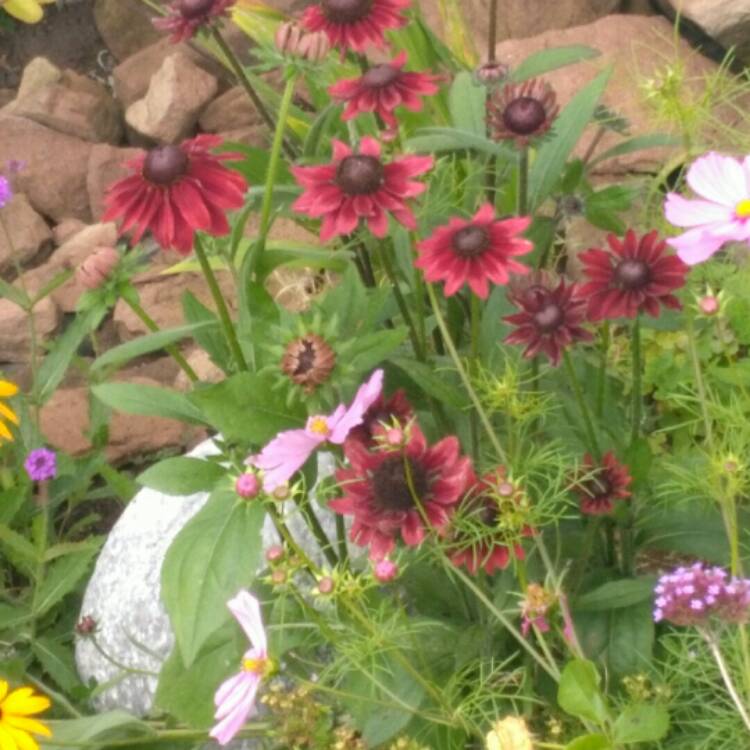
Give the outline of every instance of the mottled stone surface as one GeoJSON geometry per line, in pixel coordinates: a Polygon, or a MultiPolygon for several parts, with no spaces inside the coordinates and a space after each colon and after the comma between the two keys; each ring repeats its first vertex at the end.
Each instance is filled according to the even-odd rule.
{"type": "MultiPolygon", "coordinates": [[[[93,616],[98,624],[96,642],[116,663],[154,674],[132,674],[118,681],[124,671],[105,658],[90,641],[79,639],[76,645],[76,663],[84,682],[93,679],[100,684],[112,681],[112,686],[97,695],[95,706],[100,711],[122,708],[138,715],[146,715],[151,708],[157,684],[157,674],[175,642],[168,617],[160,598],[160,571],[168,548],[178,533],[206,502],[209,494],[203,493],[182,497],[170,496],[144,488],[132,500],[112,530],[101,552],[85,593],[81,614],[93,616]]],[[[297,540],[316,562],[323,564],[322,556],[298,513],[288,504],[287,524],[297,540]]],[[[217,453],[214,442],[208,439],[188,455],[195,457],[205,457],[217,453]]],[[[263,531],[263,548],[279,541],[273,525],[268,520],[263,531]]],[[[333,471],[331,455],[320,454],[319,473],[333,471]]],[[[320,517],[328,534],[335,535],[334,522],[329,513],[320,517]]]]}

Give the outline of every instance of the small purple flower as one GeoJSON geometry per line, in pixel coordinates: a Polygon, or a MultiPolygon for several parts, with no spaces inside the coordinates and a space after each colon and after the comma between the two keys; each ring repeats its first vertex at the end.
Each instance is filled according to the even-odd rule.
{"type": "Polygon", "coordinates": [[[39,482],[53,479],[56,475],[57,471],[56,456],[55,452],[45,448],[41,448],[33,450],[29,453],[25,461],[24,466],[31,480],[39,482]]]}
{"type": "Polygon", "coordinates": [[[13,196],[13,192],[10,183],[8,179],[1,175],[0,176],[0,209],[9,203],[13,196]]]}
{"type": "Polygon", "coordinates": [[[705,625],[712,617],[728,623],[745,623],[750,617],[750,580],[733,578],[729,579],[726,571],[718,567],[706,567],[701,563],[697,563],[688,568],[680,567],[660,578],[654,591],[658,595],[655,599],[654,620],[658,622],[664,620],[677,625],[705,625]]]}

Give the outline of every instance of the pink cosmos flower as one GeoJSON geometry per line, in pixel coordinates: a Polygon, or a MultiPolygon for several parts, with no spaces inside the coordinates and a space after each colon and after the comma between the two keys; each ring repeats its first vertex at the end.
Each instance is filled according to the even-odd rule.
{"type": "Polygon", "coordinates": [[[359,388],[352,403],[348,408],[342,404],[330,415],[316,415],[310,416],[304,429],[297,429],[281,432],[269,443],[263,449],[253,462],[254,466],[264,470],[264,490],[271,492],[288,481],[295,472],[302,467],[312,453],[323,443],[328,442],[339,445],[343,444],[351,430],[362,423],[366,412],[381,394],[383,382],[383,369],[374,372],[370,379],[359,388]]]}
{"type": "Polygon", "coordinates": [[[689,228],[685,233],[667,242],[677,250],[678,255],[687,265],[695,265],[705,261],[727,243],[733,241],[743,242],[750,239],[750,155],[741,160],[711,152],[697,159],[688,170],[687,183],[700,198],[687,199],[675,193],[668,193],[665,205],[665,214],[668,221],[674,225],[689,228]]]}
{"type": "Polygon", "coordinates": [[[272,670],[272,663],[267,654],[267,641],[258,600],[246,590],[242,590],[226,604],[245,632],[253,646],[243,655],[241,672],[229,678],[220,686],[215,695],[216,717],[217,723],[210,732],[210,736],[216,739],[222,747],[232,740],[255,710],[255,699],[261,682],[272,670]]]}
{"type": "Polygon", "coordinates": [[[396,128],[397,122],[393,113],[396,107],[403,106],[410,111],[420,111],[422,107],[422,96],[435,94],[438,90],[437,76],[402,70],[407,61],[407,53],[402,51],[391,62],[375,65],[358,78],[341,80],[329,88],[329,93],[333,98],[347,103],[341,119],[347,121],[365,112],[375,112],[382,118],[383,122],[391,128],[396,128]]]}

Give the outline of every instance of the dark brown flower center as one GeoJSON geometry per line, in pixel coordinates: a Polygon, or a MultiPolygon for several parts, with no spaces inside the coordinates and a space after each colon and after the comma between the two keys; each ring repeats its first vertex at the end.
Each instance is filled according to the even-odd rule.
{"type": "Polygon", "coordinates": [[[604,498],[608,497],[613,492],[613,487],[606,473],[601,471],[586,481],[583,487],[584,492],[593,499],[604,498]]]}
{"type": "Polygon", "coordinates": [[[214,5],[215,0],[180,0],[177,7],[181,15],[186,19],[193,19],[208,14],[214,5]]]}
{"type": "Polygon", "coordinates": [[[535,284],[524,289],[521,295],[520,300],[523,307],[532,312],[540,310],[546,303],[549,298],[550,294],[549,290],[545,287],[539,284],[535,284]]]}
{"type": "Polygon", "coordinates": [[[483,226],[473,225],[469,225],[457,231],[452,238],[452,246],[455,253],[460,256],[466,258],[471,258],[480,255],[487,250],[490,244],[490,239],[488,231],[483,226]]]}
{"type": "Polygon", "coordinates": [[[496,503],[490,499],[486,499],[483,506],[478,515],[479,521],[486,526],[496,526],[499,514],[499,510],[496,503]]]}
{"type": "Polygon", "coordinates": [[[542,103],[534,97],[522,96],[510,102],[505,109],[502,116],[503,123],[508,130],[518,135],[529,135],[539,130],[546,120],[546,112],[542,103]]]}
{"type": "Polygon", "coordinates": [[[423,501],[429,489],[429,483],[427,474],[422,466],[411,458],[404,459],[403,455],[394,455],[386,459],[374,472],[372,479],[375,506],[382,511],[406,511],[417,507],[406,474],[406,466],[408,463],[411,485],[417,498],[423,501]]]}
{"type": "Polygon", "coordinates": [[[188,171],[189,157],[176,145],[167,145],[152,149],[148,153],[144,162],[143,175],[148,181],[158,185],[171,185],[188,171]]]}
{"type": "Polygon", "coordinates": [[[342,191],[350,195],[360,195],[372,193],[378,190],[383,183],[384,169],[382,163],[376,157],[365,155],[352,155],[343,159],[338,166],[336,177],[336,182],[342,191]]]}
{"type": "Polygon", "coordinates": [[[381,64],[373,67],[366,72],[361,79],[364,86],[372,88],[380,88],[385,87],[393,83],[399,77],[400,69],[389,64],[381,64]]]}
{"type": "Polygon", "coordinates": [[[322,0],[321,4],[323,12],[328,20],[337,23],[353,23],[367,16],[372,5],[373,0],[322,0]]]}
{"type": "Polygon", "coordinates": [[[335,352],[325,340],[316,334],[309,334],[290,343],[287,347],[282,358],[281,365],[282,372],[298,385],[302,386],[307,393],[312,393],[316,387],[326,382],[335,366],[336,360],[335,352]]]}
{"type": "Polygon", "coordinates": [[[542,333],[550,333],[556,330],[564,321],[564,313],[561,307],[557,304],[553,302],[549,302],[542,307],[539,311],[533,314],[533,319],[536,327],[542,333]]]}
{"type": "Polygon", "coordinates": [[[615,279],[620,286],[627,290],[632,290],[640,288],[646,285],[650,280],[650,270],[648,264],[642,260],[632,259],[626,259],[619,263],[614,272],[615,279]]]}

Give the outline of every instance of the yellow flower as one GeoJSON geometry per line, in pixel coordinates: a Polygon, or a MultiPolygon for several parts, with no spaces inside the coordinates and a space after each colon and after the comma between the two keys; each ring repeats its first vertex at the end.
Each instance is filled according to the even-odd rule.
{"type": "Polygon", "coordinates": [[[9,14],[22,22],[31,24],[36,23],[42,20],[44,11],[41,5],[55,2],[55,0],[0,0],[0,6],[9,14]]]}
{"type": "Polygon", "coordinates": [[[532,737],[523,718],[509,716],[504,719],[495,723],[492,729],[486,736],[486,750],[533,750],[532,737]]]}
{"type": "Polygon", "coordinates": [[[39,745],[31,735],[35,734],[50,738],[52,734],[47,726],[36,720],[28,717],[48,709],[51,704],[47,696],[35,695],[33,689],[29,687],[22,687],[9,693],[9,686],[7,682],[0,680],[0,750],[39,750],[39,745]]]}
{"type": "MultiPolygon", "coordinates": [[[[1,399],[12,397],[18,393],[18,387],[13,383],[0,379],[0,445],[4,440],[13,441],[13,436],[5,422],[10,422],[18,426],[19,422],[16,413],[1,399]]],[[[0,750],[4,750],[4,748],[0,748],[0,750]]]]}

